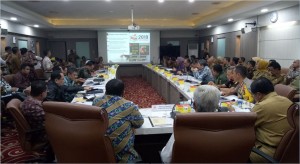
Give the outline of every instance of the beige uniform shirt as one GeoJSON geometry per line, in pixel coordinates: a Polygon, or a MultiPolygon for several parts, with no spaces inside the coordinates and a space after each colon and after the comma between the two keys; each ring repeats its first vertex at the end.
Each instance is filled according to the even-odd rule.
{"type": "MultiPolygon", "coordinates": [[[[259,149],[268,155],[273,156],[275,152],[276,148],[284,134],[291,128],[287,120],[287,112],[288,108],[292,105],[292,102],[288,99],[284,97],[278,95],[274,92],[272,92],[267,95],[259,102],[255,105],[252,111],[257,113],[257,119],[255,123],[256,139],[255,147],[259,149]]],[[[250,156],[250,160],[255,163],[258,162],[267,162],[263,158],[252,152],[250,156]]]]}

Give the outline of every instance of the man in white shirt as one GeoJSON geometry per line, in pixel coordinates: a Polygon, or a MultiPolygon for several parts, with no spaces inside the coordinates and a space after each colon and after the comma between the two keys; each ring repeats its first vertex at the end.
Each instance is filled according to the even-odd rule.
{"type": "Polygon", "coordinates": [[[44,50],[44,54],[45,56],[42,62],[42,66],[45,72],[51,72],[53,68],[53,65],[50,58],[51,56],[51,51],[49,50],[45,51],[44,50]]]}
{"type": "MultiPolygon", "coordinates": [[[[195,90],[194,95],[194,103],[193,105],[196,112],[214,112],[217,110],[220,97],[220,92],[216,87],[208,85],[201,85],[195,90]]],[[[175,140],[174,138],[174,134],[172,134],[167,144],[162,150],[161,154],[161,158],[164,163],[170,163],[172,158],[172,154],[173,146],[175,140]]]]}

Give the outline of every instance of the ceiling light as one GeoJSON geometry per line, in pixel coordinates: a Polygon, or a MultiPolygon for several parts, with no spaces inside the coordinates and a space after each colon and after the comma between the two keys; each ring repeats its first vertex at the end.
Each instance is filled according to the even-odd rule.
{"type": "Polygon", "coordinates": [[[265,8],[260,11],[263,13],[268,12],[268,10],[269,9],[265,8]]]}
{"type": "Polygon", "coordinates": [[[193,0],[187,0],[191,3],[195,1],[193,0]]]}
{"type": "Polygon", "coordinates": [[[212,25],[207,25],[207,28],[210,28],[211,26],[212,25]]]}
{"type": "Polygon", "coordinates": [[[38,28],[40,26],[36,24],[32,26],[34,26],[34,27],[38,28]]]}
{"type": "Polygon", "coordinates": [[[17,21],[17,18],[15,17],[11,17],[10,20],[15,21],[17,21]]]}
{"type": "Polygon", "coordinates": [[[112,0],[106,0],[104,1],[108,1],[108,2],[112,0]]]}
{"type": "Polygon", "coordinates": [[[233,20],[233,18],[229,18],[228,21],[228,22],[232,22],[233,20]]]}
{"type": "Polygon", "coordinates": [[[158,0],[159,3],[163,3],[165,1],[163,0],[158,0]]]}

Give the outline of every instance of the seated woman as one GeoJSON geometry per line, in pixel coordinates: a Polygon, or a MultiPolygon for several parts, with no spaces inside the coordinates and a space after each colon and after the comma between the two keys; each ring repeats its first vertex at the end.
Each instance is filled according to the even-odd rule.
{"type": "Polygon", "coordinates": [[[252,80],[255,80],[259,78],[260,77],[268,77],[269,75],[267,68],[268,68],[269,62],[265,61],[267,60],[260,59],[258,61],[257,59],[256,65],[256,69],[253,73],[253,77],[252,80]]]}
{"type": "Polygon", "coordinates": [[[177,74],[177,73],[182,72],[183,72],[185,68],[184,63],[184,58],[182,57],[177,57],[176,62],[176,66],[173,66],[173,70],[172,71],[177,74]]]}
{"type": "MultiPolygon", "coordinates": [[[[216,112],[217,110],[220,97],[220,92],[216,87],[208,85],[202,85],[197,88],[194,93],[194,108],[196,112],[216,112]]],[[[162,161],[165,163],[170,163],[171,161],[173,145],[175,141],[174,136],[174,134],[172,134],[166,146],[162,149],[161,154],[162,161]]]]}

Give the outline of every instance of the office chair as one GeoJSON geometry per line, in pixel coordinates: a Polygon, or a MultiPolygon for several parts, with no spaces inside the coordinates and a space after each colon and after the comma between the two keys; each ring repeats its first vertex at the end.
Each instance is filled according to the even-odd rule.
{"type": "Polygon", "coordinates": [[[256,117],[256,113],[251,112],[247,113],[229,112],[206,112],[204,113],[180,114],[176,116],[174,124],[174,133],[175,141],[173,146],[172,159],[172,163],[225,163],[247,163],[251,150],[255,143],[255,132],[254,128],[256,117]]]}
{"type": "Polygon", "coordinates": [[[13,78],[15,74],[8,74],[10,75],[6,75],[5,74],[4,79],[9,85],[13,86],[14,85],[13,80],[13,78]]]}
{"type": "Polygon", "coordinates": [[[61,102],[53,102],[44,102],[43,105],[46,114],[45,117],[45,126],[47,134],[57,159],[57,162],[62,163],[98,163],[102,162],[107,163],[115,163],[115,156],[113,148],[110,140],[108,136],[106,136],[106,132],[108,125],[108,119],[107,112],[99,107],[76,104],[67,103],[61,102]]]}
{"type": "Polygon", "coordinates": [[[253,148],[252,151],[266,159],[270,162],[275,163],[299,163],[299,112],[299,105],[294,103],[289,108],[287,112],[287,117],[289,125],[290,123],[291,128],[282,138],[279,144],[278,145],[273,157],[272,157],[268,155],[256,148],[253,148]]]}
{"type": "Polygon", "coordinates": [[[293,99],[296,93],[296,90],[292,87],[286,85],[280,84],[276,84],[274,87],[276,93],[281,96],[286,97],[292,101],[293,101],[293,99]]]}
{"type": "MultiPolygon", "coordinates": [[[[19,140],[22,150],[26,152],[37,153],[41,156],[43,152],[44,153],[45,146],[47,145],[47,141],[43,141],[37,140],[35,136],[38,134],[46,132],[43,130],[45,129],[32,129],[22,113],[20,109],[20,107],[21,101],[17,99],[13,99],[7,104],[6,108],[11,114],[15,122],[16,127],[18,134],[19,140]]],[[[46,158],[42,157],[40,158],[33,159],[29,161],[26,162],[42,161],[46,158]]]]}

